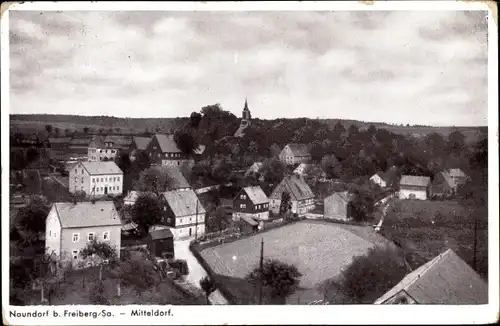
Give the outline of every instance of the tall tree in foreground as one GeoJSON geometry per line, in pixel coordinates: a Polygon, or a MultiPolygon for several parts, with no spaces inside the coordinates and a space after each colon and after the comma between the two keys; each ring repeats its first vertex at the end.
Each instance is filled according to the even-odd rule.
{"type": "Polygon", "coordinates": [[[257,285],[262,281],[262,286],[270,290],[271,300],[276,304],[284,304],[288,296],[295,292],[300,281],[302,275],[298,270],[296,266],[276,260],[267,260],[263,262],[262,273],[259,265],[253,271],[246,276],[246,279],[257,285]]]}
{"type": "Polygon", "coordinates": [[[149,227],[153,226],[161,221],[162,212],[160,204],[158,200],[155,196],[148,194],[143,194],[138,197],[132,211],[132,220],[138,224],[139,228],[143,234],[147,234],[149,227]]]}
{"type": "Polygon", "coordinates": [[[200,281],[200,285],[203,290],[204,291],[206,296],[206,301],[208,305],[209,303],[209,298],[210,294],[214,292],[216,289],[216,285],[214,281],[208,276],[204,276],[200,281]]]}
{"type": "Polygon", "coordinates": [[[291,198],[290,193],[286,191],[283,191],[279,210],[279,214],[281,215],[285,215],[289,213],[292,207],[291,198]]]}
{"type": "Polygon", "coordinates": [[[93,263],[99,266],[99,280],[102,280],[102,274],[103,268],[106,263],[114,263],[118,260],[117,249],[112,246],[108,243],[99,241],[96,239],[94,239],[85,246],[80,253],[83,259],[91,259],[93,263]]]}

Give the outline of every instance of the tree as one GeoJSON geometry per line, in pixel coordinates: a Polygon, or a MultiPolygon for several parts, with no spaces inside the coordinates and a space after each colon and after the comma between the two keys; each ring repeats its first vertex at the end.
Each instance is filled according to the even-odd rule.
{"type": "Polygon", "coordinates": [[[113,271],[114,278],[118,279],[120,284],[133,287],[135,290],[138,297],[140,297],[142,293],[158,285],[162,281],[153,261],[144,255],[142,257],[138,257],[120,262],[113,271]]]}
{"type": "Polygon", "coordinates": [[[117,249],[112,246],[108,243],[99,241],[95,239],[87,244],[80,253],[83,259],[91,259],[93,263],[99,265],[99,280],[102,280],[102,274],[103,268],[107,261],[113,263],[115,263],[118,258],[117,249]]]}
{"type": "Polygon", "coordinates": [[[265,159],[262,165],[261,172],[261,173],[266,181],[273,184],[278,182],[282,180],[284,176],[285,172],[285,166],[282,162],[277,159],[265,159]]]}
{"type": "Polygon", "coordinates": [[[31,240],[35,240],[38,239],[39,235],[45,231],[45,221],[49,212],[49,209],[45,203],[44,200],[39,197],[34,196],[30,200],[29,204],[25,207],[22,207],[18,212],[16,218],[16,224],[19,228],[27,233],[31,240]]]}
{"type": "Polygon", "coordinates": [[[371,303],[398,283],[408,273],[403,254],[395,248],[383,247],[375,247],[369,249],[367,254],[354,257],[350,266],[341,273],[341,284],[343,291],[349,295],[356,303],[371,303]]]}
{"type": "Polygon", "coordinates": [[[189,132],[181,131],[176,131],[174,134],[174,140],[181,151],[186,154],[192,154],[193,152],[199,145],[196,139],[189,132]]]}
{"type": "Polygon", "coordinates": [[[341,167],[339,163],[337,158],[333,155],[327,155],[322,158],[321,162],[321,166],[324,171],[326,174],[327,178],[331,179],[332,178],[338,178],[340,175],[341,167]]]}
{"type": "Polygon", "coordinates": [[[375,135],[377,131],[376,127],[372,124],[368,127],[367,131],[368,135],[373,136],[375,135]]]}
{"type": "Polygon", "coordinates": [[[149,227],[153,226],[161,221],[162,214],[162,210],[159,202],[157,198],[151,195],[145,194],[141,194],[137,199],[132,211],[132,219],[139,227],[143,234],[147,234],[149,227]]]}
{"type": "Polygon", "coordinates": [[[134,169],[138,171],[142,171],[150,167],[151,165],[151,161],[149,157],[146,152],[142,150],[138,150],[135,155],[135,159],[133,163],[134,169]]]}
{"type": "Polygon", "coordinates": [[[265,260],[262,267],[262,273],[260,267],[256,267],[253,271],[246,276],[246,279],[255,284],[262,282],[262,286],[267,288],[270,290],[271,298],[274,303],[284,303],[287,297],[293,293],[296,290],[302,275],[294,265],[288,264],[274,259],[272,260],[265,260]]]}
{"type": "Polygon", "coordinates": [[[202,117],[202,115],[200,113],[196,112],[192,112],[190,116],[190,123],[193,128],[198,128],[199,125],[201,121],[202,117]]]}
{"type": "Polygon", "coordinates": [[[83,130],[85,134],[88,134],[90,130],[90,128],[88,127],[84,127],[83,130]]]}
{"type": "Polygon", "coordinates": [[[36,160],[40,157],[40,151],[37,149],[32,147],[27,150],[26,155],[27,164],[31,164],[30,163],[35,161],[36,160]]]}
{"type": "Polygon", "coordinates": [[[207,222],[207,229],[211,232],[220,231],[224,230],[229,227],[232,221],[231,217],[229,216],[228,215],[225,208],[221,206],[217,207],[214,213],[209,215],[207,222]]]}
{"type": "Polygon", "coordinates": [[[349,192],[352,194],[352,198],[349,204],[351,209],[351,214],[354,220],[359,221],[368,221],[373,218],[372,214],[374,209],[374,199],[372,191],[369,187],[365,186],[358,186],[353,184],[349,186],[349,192]]]}
{"type": "Polygon", "coordinates": [[[95,283],[93,287],[89,289],[89,300],[90,300],[92,304],[99,305],[109,305],[110,303],[108,298],[106,295],[104,283],[100,280],[99,281],[95,283]]]}
{"type": "Polygon", "coordinates": [[[49,124],[47,125],[45,125],[45,129],[49,135],[51,134],[53,130],[53,126],[49,124]]]}
{"type": "Polygon", "coordinates": [[[465,146],[465,137],[462,133],[457,130],[456,130],[452,132],[451,132],[448,137],[448,147],[451,153],[461,153],[461,152],[465,146]]]}
{"type": "Polygon", "coordinates": [[[137,181],[135,187],[138,191],[145,192],[152,192],[158,195],[163,192],[170,188],[173,182],[172,178],[171,178],[164,167],[158,167],[154,166],[147,169],[141,172],[137,181]]]}
{"type": "Polygon", "coordinates": [[[353,124],[349,126],[348,131],[349,137],[351,137],[356,136],[359,132],[359,128],[355,125],[353,124]]]}
{"type": "Polygon", "coordinates": [[[209,304],[209,298],[210,294],[214,292],[216,289],[216,285],[214,281],[208,276],[206,276],[201,279],[200,280],[200,285],[203,291],[205,292],[207,304],[209,304]]]}
{"type": "Polygon", "coordinates": [[[286,191],[283,191],[282,195],[281,200],[279,211],[280,215],[285,215],[291,211],[292,206],[290,193],[286,191]]]}

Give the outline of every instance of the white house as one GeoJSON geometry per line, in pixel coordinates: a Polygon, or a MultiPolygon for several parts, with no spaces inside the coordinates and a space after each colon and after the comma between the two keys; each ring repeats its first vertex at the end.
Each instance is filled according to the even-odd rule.
{"type": "Polygon", "coordinates": [[[421,176],[417,176],[403,175],[400,181],[400,185],[399,196],[400,199],[414,199],[427,200],[427,199],[431,192],[430,187],[431,183],[430,181],[430,177],[421,176]]]}
{"type": "Polygon", "coordinates": [[[100,162],[80,162],[73,166],[69,172],[69,193],[75,193],[81,191],[85,192],[86,195],[98,196],[111,195],[117,196],[122,194],[123,190],[123,173],[114,161],[102,161],[100,162]]]}
{"type": "Polygon", "coordinates": [[[161,194],[160,198],[164,212],[164,224],[171,227],[171,231],[175,239],[185,238],[199,236],[205,233],[205,218],[206,212],[194,191],[190,189],[191,190],[177,190],[165,192],[161,194]]]}
{"type": "Polygon", "coordinates": [[[112,201],[97,201],[95,202],[59,203],[53,204],[46,219],[46,230],[45,245],[46,253],[55,255],[60,261],[71,263],[74,267],[78,267],[81,263],[85,263],[80,254],[82,249],[91,241],[96,240],[108,243],[117,250],[117,254],[119,257],[121,242],[121,228],[122,224],[120,218],[112,201]]]}

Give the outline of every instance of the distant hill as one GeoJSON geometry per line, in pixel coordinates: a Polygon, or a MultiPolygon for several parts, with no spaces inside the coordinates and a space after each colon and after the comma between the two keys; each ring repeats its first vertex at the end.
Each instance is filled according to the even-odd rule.
{"type": "MultiPolygon", "coordinates": [[[[124,118],[108,116],[89,116],[67,115],[35,114],[36,115],[20,114],[10,114],[10,125],[11,131],[30,132],[39,132],[45,130],[45,125],[51,125],[62,130],[81,131],[86,127],[93,131],[98,131],[101,129],[109,131],[134,134],[148,132],[171,132],[183,126],[189,121],[189,117],[165,118],[124,118]]],[[[395,125],[378,122],[366,122],[354,120],[330,119],[318,119],[330,127],[332,127],[339,121],[347,128],[353,124],[362,129],[366,129],[372,124],[378,129],[382,128],[397,134],[408,134],[416,136],[424,136],[429,133],[436,132],[446,137],[452,131],[457,130],[461,132],[465,135],[468,142],[472,142],[476,140],[479,134],[487,134],[487,127],[452,127],[416,126],[395,125]]],[[[278,119],[281,120],[292,120],[290,119],[278,119]]]]}

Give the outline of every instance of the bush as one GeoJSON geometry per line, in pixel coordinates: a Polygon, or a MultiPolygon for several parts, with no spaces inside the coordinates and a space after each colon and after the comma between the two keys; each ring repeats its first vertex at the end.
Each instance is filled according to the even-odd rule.
{"type": "Polygon", "coordinates": [[[98,305],[106,305],[110,304],[109,300],[106,295],[105,290],[104,284],[102,281],[98,281],[95,285],[90,288],[89,293],[89,298],[92,303],[98,305]]]}

